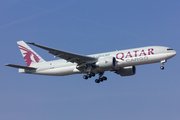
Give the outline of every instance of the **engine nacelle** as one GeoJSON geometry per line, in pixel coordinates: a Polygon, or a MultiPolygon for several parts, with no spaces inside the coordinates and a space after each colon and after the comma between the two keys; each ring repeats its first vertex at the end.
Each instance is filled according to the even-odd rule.
{"type": "Polygon", "coordinates": [[[114,73],[116,73],[121,75],[122,76],[130,76],[135,74],[136,72],[136,67],[134,66],[128,66],[130,67],[125,67],[121,68],[114,73]]]}
{"type": "Polygon", "coordinates": [[[116,59],[113,57],[108,56],[110,57],[106,57],[100,58],[99,57],[98,62],[96,62],[96,66],[100,67],[101,68],[109,69],[115,67],[116,65],[116,59]]]}

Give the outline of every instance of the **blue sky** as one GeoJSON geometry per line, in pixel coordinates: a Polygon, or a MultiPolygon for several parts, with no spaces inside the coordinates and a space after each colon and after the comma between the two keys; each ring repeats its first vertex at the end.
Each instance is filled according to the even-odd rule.
{"type": "MultiPolygon", "coordinates": [[[[171,119],[176,120],[180,120],[180,87],[179,66],[180,24],[180,1],[176,0],[140,0],[136,1],[132,0],[127,1],[117,0],[73,0],[69,1],[65,0],[42,1],[38,0],[2,0],[0,4],[0,45],[1,57],[0,61],[1,65],[0,80],[0,120],[7,120],[75,120],[75,119],[82,120],[98,120],[100,119],[107,120],[111,119],[116,120],[158,120],[160,119],[167,120],[171,119]],[[43,76],[23,74],[18,73],[17,69],[4,66],[4,64],[9,63],[26,65],[16,43],[19,39],[28,42],[33,42],[58,49],[86,55],[117,50],[147,46],[155,45],[164,46],[169,46],[177,51],[177,55],[165,64],[165,70],[160,70],[160,63],[138,66],[136,75],[128,77],[122,77],[112,72],[106,72],[105,75],[109,79],[105,82],[98,84],[94,82],[94,78],[88,80],[84,80],[81,75],[74,75],[63,77],[43,76]]],[[[31,46],[43,58],[48,61],[54,59],[52,55],[41,49],[31,46]]]]}

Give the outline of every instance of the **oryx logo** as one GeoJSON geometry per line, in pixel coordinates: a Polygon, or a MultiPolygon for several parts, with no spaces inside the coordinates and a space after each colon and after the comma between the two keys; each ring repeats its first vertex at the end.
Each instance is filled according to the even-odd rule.
{"type": "Polygon", "coordinates": [[[28,49],[23,46],[22,46],[18,44],[19,47],[21,51],[25,61],[28,67],[29,66],[30,66],[32,62],[34,62],[38,63],[40,60],[37,55],[28,49]]]}

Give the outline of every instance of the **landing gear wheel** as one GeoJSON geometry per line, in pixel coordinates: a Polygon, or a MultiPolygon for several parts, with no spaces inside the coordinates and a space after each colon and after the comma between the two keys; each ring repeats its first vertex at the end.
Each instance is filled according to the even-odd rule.
{"type": "Polygon", "coordinates": [[[102,82],[103,82],[103,78],[99,78],[99,81],[102,82]]]}
{"type": "Polygon", "coordinates": [[[91,74],[88,74],[87,77],[90,78],[91,78],[91,74]]]}
{"type": "Polygon", "coordinates": [[[107,77],[103,76],[102,79],[106,81],[107,79],[107,77]]]}
{"type": "Polygon", "coordinates": [[[87,80],[89,78],[87,77],[89,76],[85,75],[82,77],[87,80]]]}
{"type": "Polygon", "coordinates": [[[100,80],[96,79],[95,81],[96,83],[100,83],[100,80]]]}
{"type": "Polygon", "coordinates": [[[161,66],[160,69],[163,70],[164,70],[164,66],[161,66]]]}
{"type": "Polygon", "coordinates": [[[94,77],[95,75],[95,73],[90,73],[92,74],[90,75],[94,77]]]}

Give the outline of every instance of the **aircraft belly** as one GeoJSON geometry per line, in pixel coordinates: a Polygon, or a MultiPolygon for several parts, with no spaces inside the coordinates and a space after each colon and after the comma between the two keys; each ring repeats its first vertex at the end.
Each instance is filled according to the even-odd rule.
{"type": "Polygon", "coordinates": [[[37,71],[36,74],[47,75],[62,76],[69,75],[77,73],[73,71],[75,68],[75,66],[68,66],[66,67],[54,68],[46,70],[41,71],[37,71]]]}

